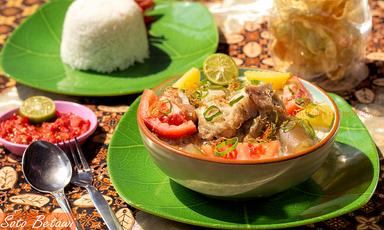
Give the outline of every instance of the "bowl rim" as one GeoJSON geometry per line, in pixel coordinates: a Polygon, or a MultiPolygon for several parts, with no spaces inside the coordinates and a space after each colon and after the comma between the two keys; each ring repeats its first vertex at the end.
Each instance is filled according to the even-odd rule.
{"type": "MultiPolygon", "coordinates": [[[[58,100],[54,100],[54,102],[56,106],[56,108],[58,104],[65,105],[69,105],[69,106],[81,108],[81,110],[86,110],[88,113],[92,115],[90,118],[85,118],[90,121],[90,126],[88,130],[76,138],[80,140],[89,136],[96,130],[97,126],[97,117],[95,113],[92,110],[85,106],[78,103],[68,101],[58,100]]],[[[0,137],[0,143],[2,143],[6,149],[7,147],[8,146],[12,146],[14,148],[28,148],[26,147],[30,144],[21,144],[12,142],[0,137]]],[[[16,113],[20,106],[1,113],[0,115],[0,119],[9,114],[11,114],[16,113]]],[[[74,139],[75,138],[73,138],[68,141],[73,143],[74,139]]],[[[53,143],[55,144],[59,144],[62,142],[57,142],[59,143],[53,143]]],[[[77,113],[74,114],[78,115],[77,113]]]]}
{"type": "MultiPolygon", "coordinates": [[[[304,156],[315,151],[316,150],[325,145],[335,137],[340,125],[340,114],[337,106],[333,99],[321,88],[308,81],[298,77],[300,81],[302,81],[311,86],[321,94],[321,95],[329,100],[331,105],[332,105],[335,116],[331,129],[327,135],[317,143],[306,149],[295,153],[280,157],[276,158],[254,159],[248,160],[230,160],[221,158],[207,157],[196,155],[191,154],[185,151],[179,149],[161,140],[154,134],[148,129],[140,115],[138,108],[136,115],[137,119],[137,123],[140,131],[148,138],[157,145],[167,150],[177,154],[184,157],[190,158],[196,160],[200,160],[215,163],[227,164],[232,165],[248,165],[259,164],[276,163],[285,161],[304,156]]],[[[155,91],[174,80],[181,76],[175,76],[162,82],[152,89],[155,91]]],[[[258,70],[258,68],[241,68],[243,69],[258,70]]],[[[265,70],[266,71],[272,71],[270,70],[265,70]]],[[[264,69],[260,70],[264,71],[264,69]]]]}

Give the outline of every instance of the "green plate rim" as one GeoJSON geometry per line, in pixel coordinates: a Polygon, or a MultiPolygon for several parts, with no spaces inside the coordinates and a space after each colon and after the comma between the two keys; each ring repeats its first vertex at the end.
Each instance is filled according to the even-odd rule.
{"type": "Polygon", "coordinates": [[[4,72],[2,65],[2,59],[3,53],[1,49],[0,51],[0,73],[3,72],[4,72]]]}
{"type": "MultiPolygon", "coordinates": [[[[197,221],[188,219],[184,217],[174,216],[170,216],[157,212],[153,211],[149,208],[143,207],[127,199],[120,195],[129,205],[143,211],[159,217],[183,223],[204,227],[228,229],[272,229],[294,227],[315,223],[339,216],[353,211],[360,208],[360,207],[368,202],[373,195],[379,180],[379,176],[380,162],[376,146],[364,125],[360,122],[363,128],[358,130],[369,135],[369,144],[372,148],[374,152],[366,154],[373,166],[373,176],[371,182],[363,194],[346,206],[337,210],[319,216],[301,220],[283,223],[258,225],[252,224],[250,225],[245,223],[236,225],[232,224],[231,226],[219,224],[215,225],[207,224],[197,221]]],[[[118,194],[124,194],[116,184],[113,173],[109,164],[111,155],[110,152],[110,147],[114,145],[115,139],[117,139],[116,135],[113,135],[108,148],[107,161],[107,166],[111,181],[118,194]]],[[[337,100],[345,106],[346,105],[352,112],[352,108],[344,99],[337,95],[332,93],[328,93],[339,107],[337,100]]],[[[138,97],[131,105],[129,109],[120,120],[121,121],[130,115],[131,107],[135,107],[139,103],[140,97],[138,97]]],[[[343,132],[343,130],[350,128],[341,126],[338,132],[343,132]]],[[[120,129],[121,122],[119,122],[115,130],[115,132],[120,129]]],[[[353,112],[356,117],[357,115],[353,112]]]]}
{"type": "MultiPolygon", "coordinates": [[[[50,0],[37,9],[33,14],[29,16],[18,26],[15,29],[7,39],[3,47],[0,51],[0,71],[2,71],[6,77],[13,79],[17,82],[30,87],[48,92],[74,96],[119,96],[132,94],[139,93],[143,91],[145,87],[142,87],[138,89],[134,89],[121,91],[114,90],[116,91],[112,93],[105,92],[101,93],[99,92],[95,93],[91,92],[70,92],[63,90],[57,89],[53,89],[49,87],[44,87],[38,86],[28,81],[23,80],[25,77],[20,78],[7,73],[4,64],[5,60],[4,55],[11,45],[8,45],[18,31],[22,30],[31,19],[35,15],[53,3],[62,1],[64,0],[50,0]]],[[[215,53],[219,45],[219,34],[215,20],[213,15],[209,11],[207,7],[200,3],[196,2],[188,2],[188,4],[193,4],[203,6],[202,9],[207,12],[210,17],[212,22],[215,26],[216,29],[211,31],[214,35],[213,39],[215,46],[212,46],[212,50],[207,51],[206,54],[210,54],[215,53]]],[[[181,2],[175,1],[169,1],[155,0],[156,4],[156,7],[160,7],[166,5],[181,4],[181,2]]],[[[183,71],[179,70],[175,70],[174,75],[180,74],[183,71]]],[[[147,14],[151,14],[150,10],[147,14]]],[[[187,4],[185,1],[183,4],[187,4]]],[[[202,65],[203,62],[199,63],[202,65]]],[[[163,80],[166,78],[164,76],[163,80]]]]}

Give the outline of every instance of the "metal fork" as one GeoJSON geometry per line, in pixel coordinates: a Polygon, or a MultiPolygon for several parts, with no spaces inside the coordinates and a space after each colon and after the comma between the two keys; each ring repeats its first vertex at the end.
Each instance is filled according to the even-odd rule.
{"type": "Polygon", "coordinates": [[[63,142],[65,147],[71,154],[75,165],[74,168],[74,173],[71,182],[76,185],[84,188],[88,191],[89,195],[97,210],[101,215],[105,223],[110,230],[121,230],[122,228],[113,212],[109,206],[109,205],[100,192],[92,185],[93,175],[91,169],[88,164],[80,147],[76,138],[75,137],[74,146],[68,142],[63,142]]]}

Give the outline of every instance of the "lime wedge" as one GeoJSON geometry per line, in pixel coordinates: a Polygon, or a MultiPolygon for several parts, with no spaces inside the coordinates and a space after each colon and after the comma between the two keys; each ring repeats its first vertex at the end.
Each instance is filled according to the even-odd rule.
{"type": "Polygon", "coordinates": [[[19,109],[20,116],[27,117],[31,123],[40,123],[55,117],[56,111],[55,105],[54,101],[47,97],[43,96],[34,96],[27,98],[22,104],[19,109]]]}
{"type": "Polygon", "coordinates": [[[185,90],[193,90],[199,87],[200,83],[200,70],[194,67],[190,69],[190,70],[183,74],[183,76],[176,81],[172,86],[172,87],[185,90]]]}
{"type": "Polygon", "coordinates": [[[291,74],[290,73],[278,72],[271,71],[253,70],[249,70],[244,72],[245,77],[250,81],[255,80],[261,81],[265,83],[271,83],[274,90],[282,89],[286,82],[291,76],[291,74]]]}
{"type": "Polygon", "coordinates": [[[211,55],[206,58],[203,65],[203,69],[204,73],[208,80],[215,84],[220,85],[227,85],[232,81],[238,77],[239,72],[236,64],[231,57],[225,54],[220,53],[216,53],[211,55]]]}

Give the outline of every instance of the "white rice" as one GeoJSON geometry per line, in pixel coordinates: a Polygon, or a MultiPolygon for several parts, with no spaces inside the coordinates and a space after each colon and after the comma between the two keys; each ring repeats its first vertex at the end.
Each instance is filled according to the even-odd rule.
{"type": "Polygon", "coordinates": [[[107,73],[117,70],[123,70],[134,64],[135,61],[141,62],[148,57],[149,53],[146,29],[141,11],[138,5],[132,0],[75,0],[69,8],[65,17],[61,46],[61,57],[63,62],[75,69],[86,70],[92,70],[107,73]]]}

